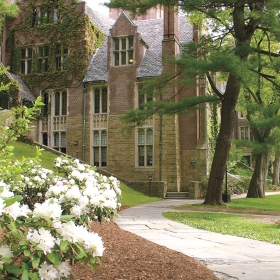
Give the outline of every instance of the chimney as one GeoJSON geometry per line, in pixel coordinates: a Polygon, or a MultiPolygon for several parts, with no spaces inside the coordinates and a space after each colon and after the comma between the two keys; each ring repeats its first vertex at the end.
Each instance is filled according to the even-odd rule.
{"type": "Polygon", "coordinates": [[[179,53],[179,22],[178,9],[176,6],[168,5],[164,7],[164,26],[162,48],[162,55],[165,56],[174,56],[176,59],[179,53]]]}

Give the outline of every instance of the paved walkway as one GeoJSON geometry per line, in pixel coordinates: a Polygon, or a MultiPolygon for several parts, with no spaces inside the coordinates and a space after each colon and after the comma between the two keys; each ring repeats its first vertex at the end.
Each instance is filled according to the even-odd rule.
{"type": "Polygon", "coordinates": [[[280,245],[275,245],[268,243],[227,235],[219,234],[197,229],[175,222],[169,220],[162,216],[162,212],[167,211],[173,211],[169,207],[173,205],[181,205],[189,203],[198,203],[200,200],[171,200],[164,200],[129,208],[120,213],[121,218],[115,218],[115,222],[119,225],[119,227],[158,244],[192,257],[205,265],[214,272],[219,279],[260,280],[280,280],[280,245]]]}

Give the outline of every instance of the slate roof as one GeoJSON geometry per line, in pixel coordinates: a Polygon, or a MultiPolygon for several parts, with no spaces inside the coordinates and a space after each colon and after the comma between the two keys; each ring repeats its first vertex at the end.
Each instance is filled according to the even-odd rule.
{"type": "Polygon", "coordinates": [[[10,72],[7,72],[8,76],[12,79],[17,81],[19,85],[19,94],[21,99],[24,100],[31,101],[35,101],[36,99],[36,98],[33,92],[29,89],[20,76],[17,75],[10,72]]]}
{"type": "Polygon", "coordinates": [[[88,15],[92,23],[95,25],[104,32],[104,33],[107,37],[109,34],[109,30],[114,23],[116,21],[96,11],[94,11],[89,7],[86,5],[85,13],[88,15]]]}
{"type": "MultiPolygon", "coordinates": [[[[150,20],[142,20],[132,22],[138,27],[138,31],[141,37],[141,38],[148,47],[142,60],[140,66],[137,70],[136,78],[144,78],[156,76],[160,75],[162,71],[162,50],[163,28],[163,19],[152,19],[150,20]]],[[[108,81],[107,64],[107,49],[108,37],[103,43],[101,47],[97,51],[94,57],[93,57],[86,76],[83,82],[91,82],[108,81]]],[[[181,44],[189,42],[193,40],[193,28],[188,22],[186,16],[179,16],[179,43],[181,44]]]]}
{"type": "Polygon", "coordinates": [[[115,22],[116,21],[112,19],[93,10],[87,6],[86,7],[86,14],[89,15],[91,22],[97,26],[97,27],[103,31],[106,36],[106,38],[103,42],[102,46],[98,49],[96,53],[92,58],[86,77],[84,78],[84,82],[96,81],[107,81],[108,79],[107,66],[107,46],[109,31],[112,26],[115,22]]]}

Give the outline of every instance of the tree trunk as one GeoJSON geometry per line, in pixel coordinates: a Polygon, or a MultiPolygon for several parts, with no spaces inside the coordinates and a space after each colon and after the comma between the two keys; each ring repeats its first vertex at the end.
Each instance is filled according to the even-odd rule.
{"type": "Polygon", "coordinates": [[[235,113],[235,108],[238,97],[240,90],[240,84],[238,80],[234,74],[230,74],[228,79],[227,86],[226,90],[223,96],[222,101],[221,122],[220,129],[216,144],[216,147],[211,168],[208,185],[207,191],[205,199],[204,204],[223,204],[222,198],[221,194],[222,194],[223,181],[224,177],[230,149],[231,145],[231,139],[234,127],[235,113]]]}
{"type": "Polygon", "coordinates": [[[253,175],[250,182],[249,187],[247,194],[247,198],[265,198],[265,186],[267,177],[268,169],[268,152],[264,152],[260,154],[257,154],[256,159],[254,171],[253,175]]]}
{"type": "Polygon", "coordinates": [[[280,161],[280,154],[279,152],[275,152],[275,159],[273,163],[273,173],[272,184],[277,186],[278,188],[279,186],[279,177],[280,161]]]}

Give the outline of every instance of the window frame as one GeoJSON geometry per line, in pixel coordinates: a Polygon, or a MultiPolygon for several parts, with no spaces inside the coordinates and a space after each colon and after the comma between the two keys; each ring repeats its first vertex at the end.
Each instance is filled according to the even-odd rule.
{"type": "Polygon", "coordinates": [[[249,140],[253,141],[254,140],[252,132],[250,126],[239,126],[239,139],[242,140],[249,140]],[[247,138],[246,136],[247,134],[247,138]]]}
{"type": "Polygon", "coordinates": [[[61,152],[66,154],[67,140],[67,135],[66,131],[54,131],[53,134],[53,149],[54,149],[61,152]],[[62,141],[64,140],[65,142],[62,141]]]}
{"type": "Polygon", "coordinates": [[[138,127],[136,131],[137,131],[136,136],[137,146],[136,151],[137,149],[136,156],[136,164],[138,168],[153,168],[154,164],[154,129],[151,127],[138,127]],[[148,136],[152,136],[150,139],[151,142],[148,141],[148,136]],[[149,131],[151,131],[152,135],[148,135],[149,131]],[[140,135],[140,131],[141,133],[141,138],[140,135]]]}
{"type": "Polygon", "coordinates": [[[26,75],[32,73],[33,55],[33,48],[31,47],[24,47],[26,48],[21,48],[21,74],[26,75]]]}
{"type": "Polygon", "coordinates": [[[133,35],[130,35],[126,36],[112,37],[113,47],[113,53],[112,57],[113,57],[112,63],[114,67],[118,67],[125,66],[134,65],[134,55],[135,57],[134,50],[134,45],[135,45],[134,41],[134,37],[133,35]],[[124,45],[124,41],[125,39],[125,43],[124,45]]]}
{"type": "Polygon", "coordinates": [[[67,99],[67,91],[65,90],[58,91],[60,90],[54,92],[54,103],[53,112],[55,117],[62,116],[67,116],[67,106],[68,108],[67,99]]]}
{"type": "Polygon", "coordinates": [[[93,130],[93,165],[97,167],[104,168],[106,168],[108,163],[107,156],[108,135],[108,133],[106,129],[102,129],[100,130],[93,130]]]}
{"type": "Polygon", "coordinates": [[[107,114],[108,112],[108,91],[107,86],[101,86],[99,87],[94,87],[93,90],[93,104],[92,111],[93,109],[93,114],[107,114]]]}

